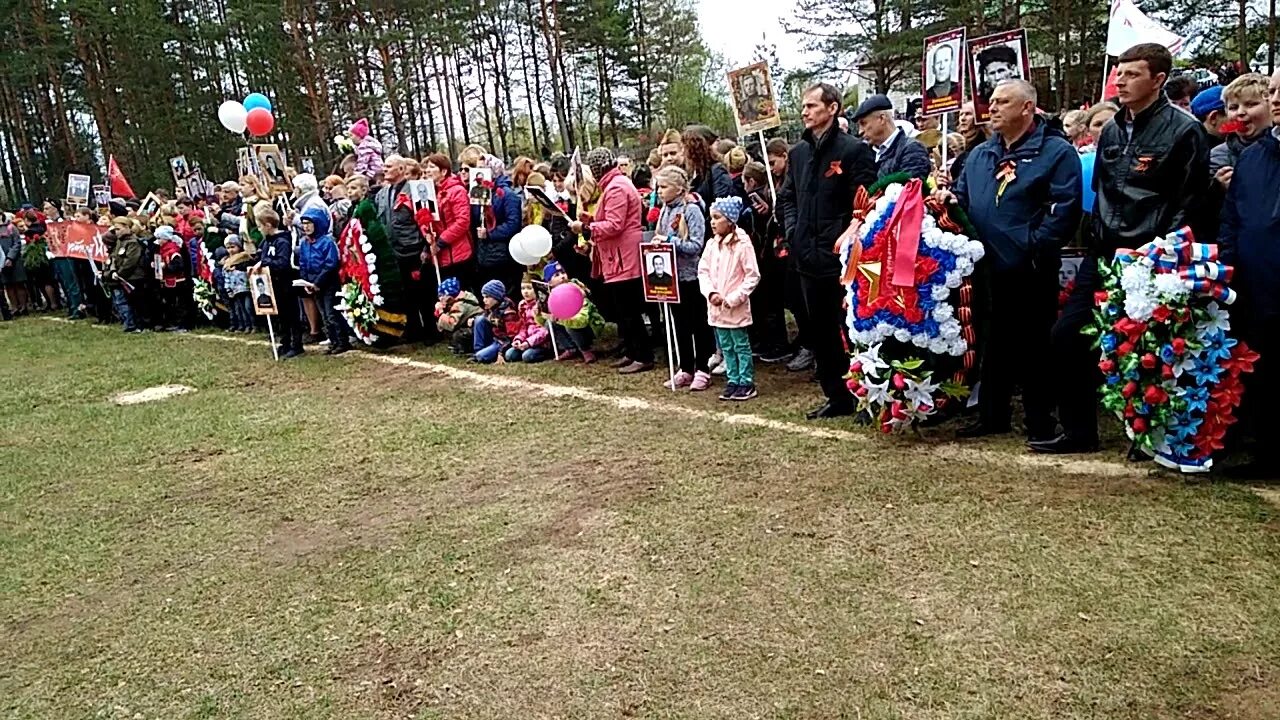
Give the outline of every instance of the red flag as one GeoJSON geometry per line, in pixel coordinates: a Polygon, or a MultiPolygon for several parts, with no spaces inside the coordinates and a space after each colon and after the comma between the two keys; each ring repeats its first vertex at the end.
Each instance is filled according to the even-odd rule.
{"type": "Polygon", "coordinates": [[[1103,96],[1104,101],[1112,100],[1118,95],[1118,91],[1116,87],[1116,82],[1118,74],[1118,68],[1113,65],[1110,69],[1104,85],[1103,96]]]}
{"type": "Polygon", "coordinates": [[[109,166],[108,171],[112,195],[119,197],[130,198],[136,198],[136,195],[129,184],[112,155],[109,158],[109,166]]]}

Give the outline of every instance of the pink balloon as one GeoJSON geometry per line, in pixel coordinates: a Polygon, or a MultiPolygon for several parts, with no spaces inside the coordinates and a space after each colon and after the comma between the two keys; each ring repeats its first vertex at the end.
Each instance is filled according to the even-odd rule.
{"type": "Polygon", "coordinates": [[[552,289],[548,301],[548,308],[553,319],[563,321],[574,317],[581,311],[585,303],[585,297],[581,289],[575,284],[571,282],[566,282],[552,289]]]}

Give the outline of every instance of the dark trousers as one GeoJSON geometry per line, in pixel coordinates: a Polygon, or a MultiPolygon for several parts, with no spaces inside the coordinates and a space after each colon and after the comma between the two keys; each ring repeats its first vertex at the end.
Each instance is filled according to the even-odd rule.
{"type": "Polygon", "coordinates": [[[760,260],[760,282],[751,295],[753,325],[749,329],[753,346],[761,352],[770,353],[786,349],[788,342],[788,335],[785,317],[785,303],[787,271],[786,263],[773,257],[771,250],[766,250],[766,257],[760,260]]]}
{"type": "Polygon", "coordinates": [[[801,274],[801,286],[807,318],[809,338],[807,347],[815,354],[817,377],[826,398],[832,405],[852,405],[853,397],[847,387],[844,377],[849,371],[849,357],[844,347],[844,313],[843,309],[844,289],[837,277],[816,277],[801,274]]]}
{"type": "Polygon", "coordinates": [[[299,352],[303,352],[303,344],[304,322],[301,317],[300,304],[295,288],[291,285],[289,280],[282,280],[278,281],[273,277],[273,288],[276,298],[278,312],[274,320],[275,329],[278,334],[277,340],[281,352],[292,350],[299,352]]]}
{"type": "Polygon", "coordinates": [[[1011,270],[992,270],[989,275],[988,291],[990,300],[986,328],[986,346],[980,370],[981,391],[979,397],[979,412],[982,423],[990,427],[1007,427],[1011,421],[1011,402],[1015,385],[1021,387],[1027,433],[1033,439],[1050,439],[1054,432],[1052,383],[1046,381],[1039,363],[1032,359],[1050,357],[1051,335],[1057,315],[1058,285],[1057,268],[1031,270],[1027,267],[1011,270]]]}
{"type": "Polygon", "coordinates": [[[797,330],[797,335],[795,339],[795,347],[800,348],[813,349],[810,331],[810,323],[808,305],[804,289],[803,277],[792,262],[787,262],[784,283],[784,295],[786,308],[791,310],[797,330]]]}
{"type": "MultiPolygon", "coordinates": [[[[446,279],[451,277],[458,279],[461,288],[473,293],[477,298],[481,297],[481,290],[482,282],[477,280],[477,267],[474,259],[470,259],[464,262],[441,268],[441,278],[446,279]]],[[[434,271],[432,267],[428,266],[428,270],[434,271]]]]}
{"type": "Polygon", "coordinates": [[[397,258],[406,305],[405,311],[408,318],[406,333],[408,339],[416,339],[428,344],[436,342],[439,337],[434,320],[434,307],[437,300],[437,286],[434,268],[431,264],[423,264],[418,255],[397,258]]]}
{"type": "Polygon", "coordinates": [[[1237,312],[1232,309],[1232,325],[1241,322],[1240,338],[1252,350],[1259,354],[1259,360],[1255,363],[1253,372],[1242,375],[1245,388],[1238,414],[1242,422],[1236,432],[1248,432],[1254,438],[1253,453],[1255,461],[1275,463],[1280,452],[1274,443],[1280,428],[1280,419],[1277,415],[1280,399],[1280,314],[1237,312]]]}
{"type": "Polygon", "coordinates": [[[326,334],[332,348],[349,348],[349,336],[346,323],[340,312],[334,308],[340,302],[336,296],[339,286],[335,285],[318,287],[315,296],[316,302],[325,326],[326,334]]]}
{"type": "Polygon", "coordinates": [[[191,324],[187,309],[188,305],[193,301],[191,294],[192,290],[190,283],[184,281],[171,288],[161,283],[159,291],[159,306],[160,316],[155,323],[163,328],[173,327],[190,330],[191,324]]]}
{"type": "Polygon", "coordinates": [[[716,348],[715,335],[708,323],[707,304],[700,290],[698,281],[679,281],[680,302],[671,306],[673,326],[680,363],[680,370],[692,374],[699,371],[709,373],[709,361],[716,348]]]}
{"type": "MultiPolygon", "coordinates": [[[[1093,338],[1083,334],[1082,330],[1093,321],[1094,293],[1101,287],[1097,257],[1091,254],[1084,258],[1076,278],[1076,284],[1052,330],[1051,337],[1052,358],[1056,366],[1054,382],[1057,389],[1058,419],[1067,435],[1075,439],[1088,442],[1096,441],[1098,434],[1097,404],[1102,375],[1098,368],[1099,351],[1093,348],[1093,338]]],[[[979,397],[988,391],[984,383],[979,397]]],[[[1028,353],[1024,357],[1028,359],[1035,357],[1028,353]]]]}
{"type": "Polygon", "coordinates": [[[642,317],[645,311],[643,286],[640,277],[634,279],[610,283],[605,286],[611,299],[619,335],[623,348],[624,356],[634,361],[651,364],[654,360],[653,345],[648,329],[642,317]]]}

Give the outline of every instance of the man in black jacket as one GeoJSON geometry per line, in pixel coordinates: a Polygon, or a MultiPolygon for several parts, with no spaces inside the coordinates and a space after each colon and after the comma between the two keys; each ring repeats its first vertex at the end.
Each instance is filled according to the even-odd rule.
{"type": "Polygon", "coordinates": [[[873,95],[861,103],[853,118],[857,124],[862,137],[872,148],[879,178],[902,172],[909,173],[912,177],[924,180],[932,173],[932,166],[927,149],[920,142],[907,136],[895,122],[892,102],[884,95],[873,95]]]}
{"type": "Polygon", "coordinates": [[[410,200],[400,201],[400,195],[407,195],[408,168],[406,160],[397,154],[386,158],[384,166],[385,186],[376,192],[374,203],[390,244],[395,252],[407,303],[412,309],[408,313],[408,334],[430,345],[439,339],[434,320],[434,306],[437,297],[434,270],[428,264],[430,256],[415,218],[413,206],[410,200]]]}
{"type": "Polygon", "coordinates": [[[1064,433],[1049,441],[1029,443],[1033,451],[1054,454],[1088,452],[1097,450],[1097,392],[1101,377],[1097,367],[1099,354],[1081,330],[1092,321],[1095,291],[1100,290],[1099,260],[1111,261],[1117,248],[1134,248],[1186,225],[1206,188],[1208,158],[1203,134],[1194,117],[1169,103],[1162,90],[1173,61],[1168,49],[1156,44],[1139,44],[1125,52],[1118,60],[1117,92],[1124,109],[1104,128],[1099,139],[1093,181],[1096,197],[1093,220],[1095,243],[1081,265],[1074,289],[1053,332],[1053,355],[1059,364],[1057,379],[1059,418],[1064,433]]]}
{"type": "Polygon", "coordinates": [[[836,128],[835,120],[841,109],[841,95],[833,86],[823,83],[810,87],[803,96],[802,118],[806,128],[801,139],[789,153],[786,179],[779,193],[778,208],[791,254],[800,275],[802,292],[809,316],[811,348],[816,356],[817,374],[827,402],[807,415],[809,419],[829,418],[852,415],[857,407],[843,379],[848,370],[848,356],[843,345],[843,289],[838,279],[842,267],[833,246],[851,222],[854,197],[858,187],[873,184],[877,176],[871,147],[836,128]]]}

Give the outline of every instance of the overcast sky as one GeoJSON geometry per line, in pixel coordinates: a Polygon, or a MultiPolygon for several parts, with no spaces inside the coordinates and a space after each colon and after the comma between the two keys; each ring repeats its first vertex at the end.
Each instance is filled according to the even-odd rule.
{"type": "Polygon", "coordinates": [[[779,60],[787,70],[793,70],[803,63],[803,54],[799,48],[798,36],[787,34],[781,27],[782,18],[792,19],[796,0],[698,0],[698,14],[702,34],[711,49],[723,55],[733,68],[750,63],[755,45],[760,42],[763,35],[767,42],[777,44],[779,60]]]}

